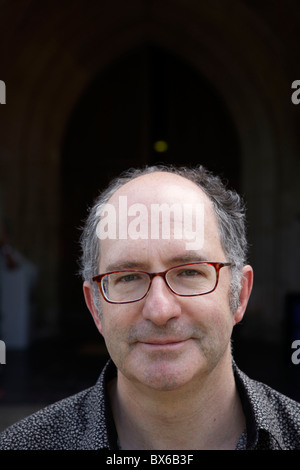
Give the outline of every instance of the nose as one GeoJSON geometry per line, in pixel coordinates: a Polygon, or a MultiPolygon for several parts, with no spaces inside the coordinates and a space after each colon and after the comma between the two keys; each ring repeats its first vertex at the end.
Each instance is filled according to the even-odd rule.
{"type": "Polygon", "coordinates": [[[170,319],[179,317],[181,314],[181,308],[178,297],[170,291],[162,277],[158,276],[153,278],[151,286],[147,296],[145,297],[142,313],[145,319],[147,319],[160,326],[165,325],[170,319]]]}

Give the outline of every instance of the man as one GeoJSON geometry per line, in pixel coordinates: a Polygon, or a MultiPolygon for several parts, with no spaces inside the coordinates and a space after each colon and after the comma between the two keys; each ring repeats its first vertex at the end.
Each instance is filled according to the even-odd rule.
{"type": "Polygon", "coordinates": [[[0,438],[0,449],[139,449],[162,450],[241,449],[300,449],[300,405],[264,385],[251,380],[239,370],[232,359],[230,339],[234,325],[243,318],[252,287],[253,277],[252,268],[246,264],[246,243],[243,206],[238,194],[226,189],[220,180],[201,167],[192,170],[161,166],[132,171],[113,182],[98,199],[90,212],[82,236],[82,268],[85,299],[99,332],[103,335],[111,358],[94,387],[46,408],[6,430],[0,438]]]}

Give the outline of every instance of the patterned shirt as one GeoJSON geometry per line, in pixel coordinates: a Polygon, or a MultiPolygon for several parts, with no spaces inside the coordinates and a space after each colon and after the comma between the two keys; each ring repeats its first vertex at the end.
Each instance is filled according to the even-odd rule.
{"type": "MultiPolygon", "coordinates": [[[[118,439],[107,392],[106,384],[116,376],[116,367],[110,359],[102,372],[96,384],[90,388],[70,397],[66,398],[47,407],[9,427],[0,434],[0,450],[95,450],[99,449],[118,450],[118,439]]],[[[233,362],[233,369],[238,390],[246,419],[246,428],[239,439],[236,450],[300,450],[300,404],[294,401],[263,384],[248,378],[233,362]]]]}

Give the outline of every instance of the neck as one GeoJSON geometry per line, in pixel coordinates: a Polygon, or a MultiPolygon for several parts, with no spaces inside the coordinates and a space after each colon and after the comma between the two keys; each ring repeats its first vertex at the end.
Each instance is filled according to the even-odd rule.
{"type": "Polygon", "coordinates": [[[134,384],[119,372],[116,380],[110,384],[109,389],[115,423],[122,449],[148,449],[152,450],[201,449],[234,449],[245,426],[245,421],[239,397],[236,388],[230,360],[229,364],[219,363],[210,374],[197,380],[193,383],[172,391],[161,391],[150,389],[139,384],[134,384]]]}

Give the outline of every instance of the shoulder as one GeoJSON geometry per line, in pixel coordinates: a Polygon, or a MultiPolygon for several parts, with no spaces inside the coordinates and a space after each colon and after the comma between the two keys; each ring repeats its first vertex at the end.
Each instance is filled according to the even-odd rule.
{"type": "Polygon", "coordinates": [[[11,426],[0,434],[0,450],[17,449],[35,450],[42,449],[53,449],[57,448],[64,449],[68,448],[72,444],[75,446],[81,431],[85,425],[85,403],[90,391],[88,390],[62,400],[44,408],[11,426]]]}
{"type": "Polygon", "coordinates": [[[252,379],[235,367],[235,375],[240,384],[239,389],[244,395],[244,402],[247,401],[248,406],[255,421],[257,429],[268,433],[278,443],[278,448],[285,449],[300,449],[300,403],[297,402],[282,394],[265,384],[252,379]]]}
{"type": "Polygon", "coordinates": [[[93,449],[106,447],[107,443],[107,404],[105,398],[105,367],[100,376],[96,384],[92,387],[48,406],[4,430],[0,435],[0,450],[60,450],[93,449]]]}

